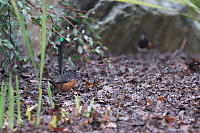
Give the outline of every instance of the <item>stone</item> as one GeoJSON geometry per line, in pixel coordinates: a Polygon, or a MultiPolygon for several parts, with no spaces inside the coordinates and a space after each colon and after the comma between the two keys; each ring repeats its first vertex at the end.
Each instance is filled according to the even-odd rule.
{"type": "MultiPolygon", "coordinates": [[[[153,44],[153,48],[161,51],[162,52],[172,52],[178,49],[181,45],[184,38],[188,40],[184,50],[187,52],[199,52],[200,48],[199,41],[200,43],[199,31],[196,24],[193,20],[178,14],[177,12],[158,9],[148,7],[144,6],[140,6],[128,3],[115,2],[111,1],[87,0],[73,0],[73,3],[77,4],[77,8],[78,7],[82,9],[87,9],[91,11],[95,11],[96,13],[95,17],[97,21],[93,25],[97,32],[101,35],[103,44],[106,45],[113,54],[120,54],[135,53],[137,50],[137,45],[140,34],[145,33],[149,39],[153,44]]],[[[144,0],[146,2],[151,2],[151,3],[169,8],[179,12],[186,13],[185,8],[181,5],[173,3],[168,1],[164,1],[144,0]]]]}

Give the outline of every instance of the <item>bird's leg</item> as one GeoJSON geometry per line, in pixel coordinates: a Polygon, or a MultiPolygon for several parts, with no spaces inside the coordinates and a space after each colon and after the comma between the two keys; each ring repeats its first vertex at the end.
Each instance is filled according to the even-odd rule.
{"type": "Polygon", "coordinates": [[[63,73],[63,68],[62,70],[63,62],[62,64],[63,60],[63,56],[62,49],[62,43],[63,45],[62,41],[60,45],[58,45],[58,58],[59,70],[59,74],[62,75],[63,73]]]}

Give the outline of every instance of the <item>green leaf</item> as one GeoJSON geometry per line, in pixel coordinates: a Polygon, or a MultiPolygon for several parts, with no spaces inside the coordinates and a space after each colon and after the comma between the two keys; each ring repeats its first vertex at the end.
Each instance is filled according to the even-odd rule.
{"type": "Polygon", "coordinates": [[[42,81],[44,66],[45,55],[46,45],[46,4],[45,0],[43,0],[42,3],[42,39],[41,54],[40,69],[40,75],[38,89],[39,96],[38,99],[38,107],[36,117],[36,126],[39,126],[40,124],[40,113],[42,101],[42,81]]]}
{"type": "Polygon", "coordinates": [[[93,46],[93,39],[90,37],[89,36],[89,40],[88,40],[91,47],[93,46]]]}
{"type": "Polygon", "coordinates": [[[124,66],[120,66],[120,70],[124,73],[125,71],[125,67],[124,66]]]}
{"type": "Polygon", "coordinates": [[[17,3],[19,7],[23,8],[23,5],[21,1],[17,1],[17,3]]]}
{"type": "Polygon", "coordinates": [[[5,107],[5,103],[6,97],[5,99],[7,88],[6,84],[4,87],[4,81],[2,81],[1,88],[0,104],[0,128],[3,128],[4,122],[3,123],[4,119],[4,115],[5,107]]]}
{"type": "Polygon", "coordinates": [[[14,49],[13,45],[7,40],[4,40],[4,41],[3,45],[10,49],[14,49]]]}
{"type": "Polygon", "coordinates": [[[18,76],[16,76],[16,87],[17,101],[17,115],[18,113],[17,118],[17,124],[20,125],[21,125],[22,121],[21,114],[20,105],[20,101],[19,88],[18,76]]]}
{"type": "Polygon", "coordinates": [[[58,31],[62,31],[62,28],[61,28],[55,24],[51,25],[58,31]]]}
{"type": "Polygon", "coordinates": [[[81,38],[78,39],[79,43],[83,45],[84,43],[83,39],[81,38]]]}
{"type": "Polygon", "coordinates": [[[82,30],[82,34],[86,33],[85,32],[85,30],[82,30]]]}
{"type": "Polygon", "coordinates": [[[27,12],[26,9],[22,9],[22,12],[25,16],[27,12]]]}
{"type": "Polygon", "coordinates": [[[79,53],[83,53],[83,49],[81,45],[78,46],[78,51],[79,53]]]}
{"type": "Polygon", "coordinates": [[[9,84],[8,99],[8,124],[9,130],[10,128],[13,132],[14,126],[14,96],[12,84],[12,74],[10,71],[9,78],[9,84]]]}
{"type": "Polygon", "coordinates": [[[69,42],[71,42],[71,39],[67,37],[66,40],[69,42]]]}
{"type": "Polygon", "coordinates": [[[42,20],[40,19],[38,19],[32,18],[32,23],[36,25],[41,27],[40,21],[42,20]]]}
{"type": "Polygon", "coordinates": [[[133,73],[133,69],[132,68],[128,68],[129,73],[133,73]]]}
{"type": "Polygon", "coordinates": [[[76,28],[74,28],[73,31],[74,36],[76,37],[78,34],[78,32],[76,28]]]}
{"type": "Polygon", "coordinates": [[[95,51],[99,54],[101,54],[101,51],[99,46],[95,48],[95,51]]]}
{"type": "Polygon", "coordinates": [[[74,59],[80,59],[80,56],[75,55],[71,57],[74,59]]]}
{"type": "Polygon", "coordinates": [[[52,96],[50,85],[49,80],[48,83],[48,88],[47,86],[48,91],[48,95],[50,100],[51,106],[52,108],[56,108],[55,107],[52,96]]]}
{"type": "Polygon", "coordinates": [[[86,117],[90,117],[90,113],[92,110],[94,102],[94,98],[93,97],[88,108],[88,110],[86,114],[85,115],[86,117]]]}
{"type": "Polygon", "coordinates": [[[84,39],[87,40],[88,40],[89,37],[86,35],[84,35],[84,39]]]}
{"type": "Polygon", "coordinates": [[[74,67],[74,63],[72,62],[71,57],[68,58],[68,63],[71,65],[69,66],[73,68],[74,67]]]}

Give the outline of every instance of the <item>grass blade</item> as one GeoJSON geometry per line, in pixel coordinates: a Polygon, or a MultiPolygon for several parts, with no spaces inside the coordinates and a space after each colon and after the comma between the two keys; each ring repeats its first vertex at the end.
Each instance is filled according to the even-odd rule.
{"type": "Polygon", "coordinates": [[[82,105],[81,107],[80,104],[79,96],[75,96],[76,109],[77,109],[80,115],[82,109],[82,105]]]}
{"type": "Polygon", "coordinates": [[[4,118],[5,104],[5,99],[7,88],[6,84],[4,87],[4,81],[2,81],[1,90],[0,104],[0,128],[3,128],[4,122],[4,118]]]}
{"type": "Polygon", "coordinates": [[[42,11],[42,44],[41,53],[41,57],[40,72],[40,80],[38,88],[39,92],[38,106],[37,115],[36,121],[36,125],[39,126],[40,122],[40,112],[41,108],[42,94],[42,89],[41,87],[42,79],[44,64],[45,55],[46,43],[46,11],[45,2],[46,4],[45,0],[43,0],[42,11]]]}
{"type": "Polygon", "coordinates": [[[10,128],[13,132],[14,126],[14,96],[12,84],[12,73],[10,73],[9,78],[9,82],[8,97],[8,124],[9,130],[10,128]]]}
{"type": "Polygon", "coordinates": [[[14,0],[10,0],[11,3],[13,7],[16,14],[17,18],[19,22],[19,24],[21,28],[23,35],[23,36],[25,40],[26,46],[27,44],[29,54],[33,65],[34,69],[37,79],[38,79],[37,66],[36,62],[34,58],[34,54],[32,49],[31,46],[30,41],[27,34],[24,24],[24,23],[21,17],[15,2],[14,0]]]}
{"type": "Polygon", "coordinates": [[[90,113],[92,110],[94,102],[94,97],[91,101],[86,114],[85,115],[86,117],[90,117],[90,113]]]}
{"type": "Polygon", "coordinates": [[[17,124],[20,125],[21,125],[22,121],[21,115],[20,102],[19,88],[18,76],[16,76],[16,89],[17,101],[16,99],[17,105],[17,114],[18,112],[17,119],[17,124]]]}
{"type": "Polygon", "coordinates": [[[53,108],[55,108],[55,107],[52,96],[50,85],[49,81],[48,83],[48,94],[50,101],[52,109],[53,108]]]}

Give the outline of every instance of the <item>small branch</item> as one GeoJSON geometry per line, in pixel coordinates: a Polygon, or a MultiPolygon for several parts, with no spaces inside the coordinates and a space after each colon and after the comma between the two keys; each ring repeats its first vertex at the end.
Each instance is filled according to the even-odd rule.
{"type": "Polygon", "coordinates": [[[184,40],[182,42],[181,47],[172,54],[172,59],[176,57],[178,54],[182,52],[186,44],[187,40],[185,37],[184,40]]]}

